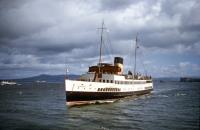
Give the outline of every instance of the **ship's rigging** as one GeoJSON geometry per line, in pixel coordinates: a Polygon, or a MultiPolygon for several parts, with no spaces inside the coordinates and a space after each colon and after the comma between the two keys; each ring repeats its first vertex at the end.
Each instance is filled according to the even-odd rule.
{"type": "Polygon", "coordinates": [[[109,57],[106,57],[109,56],[111,60],[112,58],[113,60],[114,55],[113,57],[113,50],[111,44],[111,40],[109,35],[109,31],[106,27],[104,21],[102,21],[101,27],[97,29],[100,30],[100,40],[99,55],[99,64],[100,66],[102,62],[103,64],[103,57],[107,59],[109,57]],[[106,56],[104,55],[108,55],[106,56]]]}

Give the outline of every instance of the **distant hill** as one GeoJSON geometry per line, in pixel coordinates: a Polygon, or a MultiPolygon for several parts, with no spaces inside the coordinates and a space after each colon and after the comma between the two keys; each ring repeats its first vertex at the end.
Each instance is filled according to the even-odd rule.
{"type": "Polygon", "coordinates": [[[162,77],[158,78],[153,78],[154,81],[159,82],[167,81],[170,82],[168,81],[172,82],[176,82],[180,80],[180,78],[178,77],[162,77]]]}
{"type": "Polygon", "coordinates": [[[200,82],[200,77],[181,77],[180,80],[180,82],[200,82]]]}
{"type": "MultiPolygon", "coordinates": [[[[65,75],[51,75],[43,74],[41,75],[35,76],[26,78],[18,79],[9,79],[8,81],[25,82],[33,82],[40,81],[53,82],[57,82],[64,83],[65,75]]],[[[76,79],[80,76],[78,75],[68,75],[68,78],[71,79],[76,79]]]]}
{"type": "MultiPolygon", "coordinates": [[[[43,74],[41,75],[30,77],[18,79],[7,79],[9,80],[3,79],[7,81],[23,82],[34,82],[38,81],[53,82],[64,83],[65,75],[51,75],[43,74]]],[[[160,78],[154,78],[152,79],[156,82],[161,82],[168,81],[175,82],[180,81],[180,78],[178,77],[164,77],[160,78]]],[[[70,74],[72,75],[68,75],[68,78],[74,80],[74,79],[78,79],[80,76],[81,75],[76,75],[70,74]]],[[[0,81],[2,81],[1,78],[0,81]]]]}

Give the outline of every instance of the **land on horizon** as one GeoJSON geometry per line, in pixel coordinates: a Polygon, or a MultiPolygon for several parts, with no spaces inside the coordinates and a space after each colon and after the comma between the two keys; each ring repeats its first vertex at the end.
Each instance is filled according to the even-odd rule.
{"type": "MultiPolygon", "coordinates": [[[[40,75],[28,77],[13,79],[0,79],[0,81],[8,80],[9,81],[24,82],[34,82],[39,81],[54,82],[58,82],[62,83],[63,82],[64,84],[64,78],[65,80],[66,75],[54,75],[44,74],[40,74],[40,75]]],[[[153,80],[156,81],[179,81],[181,77],[153,77],[153,80]]],[[[67,77],[70,79],[74,80],[79,78],[81,76],[79,75],[74,74],[71,74],[67,75],[67,77]]]]}

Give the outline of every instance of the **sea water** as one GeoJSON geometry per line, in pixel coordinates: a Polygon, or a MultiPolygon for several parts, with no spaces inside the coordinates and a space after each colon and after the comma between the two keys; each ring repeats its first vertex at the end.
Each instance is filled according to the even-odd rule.
{"type": "Polygon", "coordinates": [[[23,83],[19,86],[0,86],[0,129],[11,130],[34,130],[32,129],[41,130],[39,129],[46,130],[46,129],[53,130],[61,129],[77,130],[122,130],[126,129],[135,130],[184,130],[182,129],[191,130],[198,130],[200,127],[200,83],[163,82],[154,82],[154,89],[151,94],[142,96],[125,98],[113,103],[104,103],[73,107],[69,108],[67,107],[65,102],[66,100],[64,84],[60,83],[23,83]]]}

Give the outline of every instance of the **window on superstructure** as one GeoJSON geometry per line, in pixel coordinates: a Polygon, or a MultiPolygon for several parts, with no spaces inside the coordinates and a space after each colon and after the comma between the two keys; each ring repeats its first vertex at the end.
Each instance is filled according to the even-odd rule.
{"type": "Polygon", "coordinates": [[[104,82],[105,82],[104,78],[103,81],[104,82]]]}
{"type": "Polygon", "coordinates": [[[146,81],[146,83],[152,83],[152,81],[146,81]]]}
{"type": "Polygon", "coordinates": [[[113,80],[109,81],[112,83],[113,83],[113,80]]]}
{"type": "Polygon", "coordinates": [[[109,80],[107,80],[107,83],[109,83],[109,80]]]}

